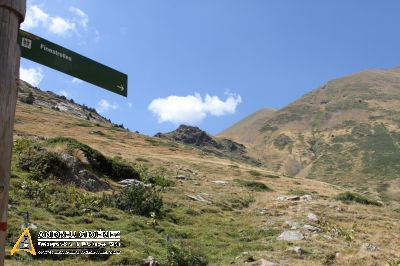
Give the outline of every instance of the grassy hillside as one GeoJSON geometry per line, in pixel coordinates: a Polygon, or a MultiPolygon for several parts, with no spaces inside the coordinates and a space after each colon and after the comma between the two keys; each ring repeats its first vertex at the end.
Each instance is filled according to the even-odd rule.
{"type": "Polygon", "coordinates": [[[259,134],[260,129],[264,126],[265,121],[274,114],[275,110],[273,109],[266,108],[259,110],[243,119],[238,122],[227,129],[219,133],[217,136],[230,139],[237,141],[241,143],[245,143],[250,144],[254,142],[259,134]]]}
{"type": "MultiPolygon", "coordinates": [[[[357,187],[359,191],[377,192],[385,199],[399,199],[400,188],[397,181],[400,176],[400,125],[399,121],[400,113],[400,69],[390,69],[386,70],[367,70],[342,78],[331,81],[319,88],[307,94],[286,107],[277,111],[271,116],[264,119],[263,124],[250,146],[254,154],[263,160],[270,169],[283,173],[327,181],[332,183],[357,187]]],[[[239,138],[246,138],[247,131],[239,134],[239,138]]],[[[247,133],[254,138],[254,132],[247,133]]]]}
{"type": "MultiPolygon", "coordinates": [[[[383,203],[375,195],[356,194],[349,189],[314,180],[288,177],[257,167],[213,155],[192,147],[158,138],[154,138],[127,131],[93,114],[94,119],[79,116],[66,110],[52,108],[34,101],[32,105],[18,101],[16,117],[14,152],[10,193],[8,253],[20,233],[25,213],[29,211],[29,221],[37,226],[36,230],[121,230],[122,254],[105,257],[86,256],[82,257],[67,256],[57,259],[33,257],[25,253],[7,257],[7,265],[141,265],[150,254],[162,265],[242,265],[247,262],[263,259],[283,265],[378,265],[398,262],[400,252],[400,205],[383,203]],[[139,187],[122,188],[118,181],[126,175],[151,185],[151,189],[139,187]],[[303,235],[303,240],[282,241],[277,238],[286,230],[297,231],[303,235]],[[84,185],[88,175],[95,180],[94,175],[99,178],[96,184],[104,184],[95,189],[84,185]],[[87,173],[78,180],[71,177],[75,170],[83,170],[87,173]],[[78,169],[70,166],[72,160],[78,169]],[[315,220],[310,213],[319,217],[315,220]],[[310,225],[319,228],[314,230],[310,225]]],[[[41,97],[44,101],[52,95],[33,90],[34,98],[41,97]]],[[[376,134],[386,134],[382,128],[372,129],[371,138],[376,134]]],[[[30,88],[26,87],[22,97],[29,93],[30,88]]],[[[66,100],[60,99],[63,104],[67,104],[66,100]]]]}

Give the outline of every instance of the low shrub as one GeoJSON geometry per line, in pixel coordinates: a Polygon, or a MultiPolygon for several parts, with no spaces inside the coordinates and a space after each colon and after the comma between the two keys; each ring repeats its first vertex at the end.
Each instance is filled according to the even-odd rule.
{"type": "Polygon", "coordinates": [[[311,194],[310,192],[299,189],[289,189],[291,190],[287,193],[290,195],[294,195],[301,196],[305,195],[309,194],[307,195],[311,194]]]}
{"type": "Polygon", "coordinates": [[[33,92],[29,92],[27,96],[24,96],[20,98],[20,101],[27,104],[33,104],[34,102],[34,97],[32,93],[33,92]]]}
{"type": "Polygon", "coordinates": [[[240,210],[246,208],[248,208],[251,204],[255,202],[255,199],[253,195],[248,195],[244,197],[236,196],[231,195],[233,196],[228,197],[221,201],[216,203],[216,205],[225,211],[231,211],[236,209],[240,210]]]}
{"type": "Polygon", "coordinates": [[[157,188],[145,186],[144,184],[135,184],[124,188],[118,192],[114,193],[111,195],[104,195],[102,200],[105,205],[111,207],[115,207],[128,212],[138,215],[149,216],[153,211],[158,217],[161,213],[161,209],[163,205],[162,197],[160,192],[157,188]]]}
{"type": "Polygon", "coordinates": [[[249,170],[248,173],[253,176],[261,176],[263,175],[259,172],[255,170],[249,170]]]}
{"type": "Polygon", "coordinates": [[[336,199],[345,202],[356,202],[361,204],[368,205],[382,206],[382,203],[379,202],[375,200],[370,199],[365,196],[356,193],[350,192],[343,192],[345,193],[341,193],[336,196],[336,199]]]}
{"type": "Polygon", "coordinates": [[[270,178],[281,178],[279,176],[270,174],[266,174],[262,176],[265,176],[263,177],[270,178]]]}
{"type": "Polygon", "coordinates": [[[168,243],[167,248],[167,265],[172,266],[203,266],[208,265],[208,263],[207,259],[203,254],[188,247],[188,245],[182,244],[174,244],[168,243]]]}
{"type": "Polygon", "coordinates": [[[23,192],[24,197],[28,198],[32,200],[34,206],[39,207],[46,207],[50,204],[51,200],[51,195],[49,187],[49,183],[45,181],[41,182],[34,180],[29,179],[25,179],[21,184],[21,188],[23,192]]]}
{"type": "Polygon", "coordinates": [[[62,179],[62,178],[68,170],[68,167],[57,153],[46,151],[42,151],[32,154],[31,152],[25,153],[21,153],[18,159],[18,166],[23,170],[30,172],[30,178],[37,180],[43,180],[51,178],[57,178],[62,179]]]}
{"type": "Polygon", "coordinates": [[[254,181],[249,181],[237,179],[233,180],[238,183],[240,185],[244,187],[246,187],[251,190],[259,192],[272,191],[272,189],[268,187],[268,186],[263,183],[254,181]]]}

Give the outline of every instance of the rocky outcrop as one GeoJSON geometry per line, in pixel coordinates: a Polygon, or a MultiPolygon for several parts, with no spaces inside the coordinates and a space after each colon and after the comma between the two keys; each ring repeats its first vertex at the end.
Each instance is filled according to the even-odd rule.
{"type": "Polygon", "coordinates": [[[231,140],[223,138],[215,138],[211,136],[204,131],[197,127],[193,126],[184,125],[180,125],[176,130],[166,133],[157,133],[155,137],[166,139],[171,141],[183,143],[184,144],[193,146],[207,152],[213,153],[219,156],[227,157],[244,161],[248,162],[253,164],[260,165],[260,162],[248,156],[246,147],[241,144],[231,140]]]}

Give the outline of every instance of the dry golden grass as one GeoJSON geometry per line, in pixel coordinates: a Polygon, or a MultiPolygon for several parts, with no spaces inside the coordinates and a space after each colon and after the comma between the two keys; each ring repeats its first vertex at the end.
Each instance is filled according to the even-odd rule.
{"type": "MultiPolygon", "coordinates": [[[[224,228],[232,221],[238,222],[243,228],[231,229],[240,232],[248,227],[260,230],[265,227],[271,228],[277,232],[270,237],[262,238],[256,250],[243,250],[257,258],[263,258],[285,265],[325,265],[331,263],[335,265],[384,265],[389,260],[400,256],[400,214],[393,211],[393,206],[376,207],[357,204],[345,204],[334,199],[337,194],[346,190],[340,187],[315,180],[287,177],[269,178],[262,175],[274,174],[263,168],[259,168],[213,156],[183,145],[156,145],[145,136],[113,128],[107,124],[96,125],[77,118],[69,114],[33,105],[18,104],[16,118],[15,133],[20,136],[37,136],[49,138],[59,136],[72,137],[96,149],[109,156],[119,156],[130,162],[136,162],[138,158],[144,158],[149,168],[164,167],[173,172],[187,175],[188,180],[176,180],[176,186],[164,193],[165,202],[185,206],[193,210],[209,212],[209,225],[199,225],[212,228],[224,228]],[[357,223],[354,240],[348,242],[342,237],[331,237],[328,232],[306,235],[306,239],[291,244],[277,241],[275,237],[285,230],[284,222],[289,220],[296,221],[301,224],[310,223],[306,217],[310,211],[340,228],[349,229],[357,223]],[[224,212],[217,207],[230,198],[244,198],[251,196],[256,201],[247,208],[224,212]],[[261,182],[271,188],[273,192],[253,192],[236,184],[235,179],[261,182]],[[294,190],[308,192],[315,198],[311,201],[279,201],[275,199],[281,195],[286,195],[294,190]],[[191,201],[186,194],[200,194],[213,203],[207,204],[191,201]],[[308,252],[304,257],[286,251],[292,245],[301,247],[308,252]],[[380,249],[374,252],[367,252],[360,249],[362,243],[372,243],[380,249]],[[254,176],[249,173],[250,169],[261,172],[261,176],[254,176]],[[218,184],[211,182],[218,180],[226,181],[226,184],[218,184]],[[258,214],[261,208],[266,209],[266,214],[258,214]],[[102,135],[93,134],[94,131],[102,131],[102,135]],[[331,257],[336,253],[341,254],[336,258],[331,257]],[[224,217],[221,221],[215,217],[224,217]]],[[[242,265],[243,261],[232,258],[223,258],[219,265],[242,265]]],[[[42,265],[63,265],[63,261],[44,261],[42,265]]],[[[10,265],[19,265],[14,261],[9,261],[10,265]]],[[[206,231],[198,231],[197,234],[206,234],[206,231]]],[[[63,150],[62,145],[53,148],[63,150]]],[[[221,258],[225,250],[221,247],[221,258]]],[[[247,236],[251,242],[252,236],[247,236]]],[[[224,243],[214,243],[218,246],[224,243]]],[[[91,266],[91,261],[85,263],[91,266]]]]}

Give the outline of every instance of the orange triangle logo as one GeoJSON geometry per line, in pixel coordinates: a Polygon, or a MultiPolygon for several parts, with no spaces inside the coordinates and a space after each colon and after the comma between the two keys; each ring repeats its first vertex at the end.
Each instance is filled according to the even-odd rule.
{"type": "Polygon", "coordinates": [[[21,235],[11,251],[11,255],[12,255],[17,252],[22,250],[23,251],[27,252],[33,255],[36,255],[36,252],[32,242],[32,239],[30,234],[28,228],[26,228],[21,235]]]}

